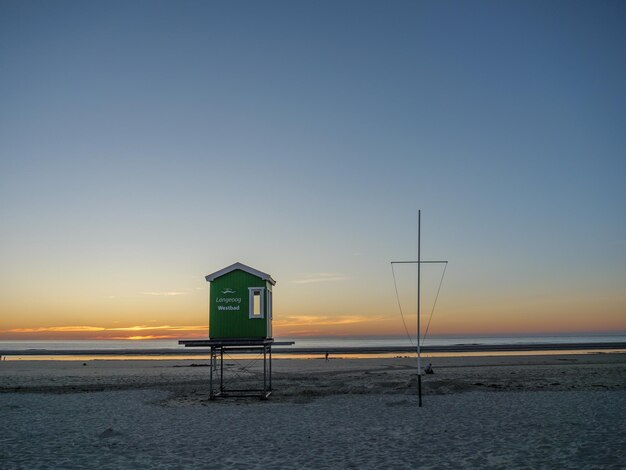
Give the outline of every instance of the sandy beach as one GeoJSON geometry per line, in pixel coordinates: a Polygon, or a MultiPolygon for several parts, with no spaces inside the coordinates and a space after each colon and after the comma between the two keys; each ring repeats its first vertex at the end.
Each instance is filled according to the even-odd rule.
{"type": "MultiPolygon", "coordinates": [[[[134,361],[130,360],[54,361],[9,360],[0,362],[0,459],[3,468],[318,468],[623,468],[626,464],[626,353],[610,354],[425,358],[435,367],[435,374],[423,377],[424,407],[417,408],[415,358],[367,359],[278,359],[274,361],[273,394],[268,401],[251,398],[208,399],[208,369],[206,361],[190,360],[134,361]]],[[[248,368],[250,360],[226,360],[228,386],[259,381],[259,370],[248,368]]]]}

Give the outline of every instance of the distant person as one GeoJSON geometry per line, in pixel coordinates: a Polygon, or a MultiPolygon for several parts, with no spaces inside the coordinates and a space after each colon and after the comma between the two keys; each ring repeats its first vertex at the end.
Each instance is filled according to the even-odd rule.
{"type": "Polygon", "coordinates": [[[434,369],[433,371],[432,364],[430,363],[426,366],[425,370],[425,374],[434,374],[434,369]]]}
{"type": "Polygon", "coordinates": [[[329,359],[329,354],[327,351],[325,354],[325,361],[328,361],[329,359]]]}

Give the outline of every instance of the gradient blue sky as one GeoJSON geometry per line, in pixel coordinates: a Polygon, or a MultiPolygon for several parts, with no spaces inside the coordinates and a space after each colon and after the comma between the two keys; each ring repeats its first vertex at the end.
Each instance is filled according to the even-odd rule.
{"type": "MultiPolygon", "coordinates": [[[[619,1],[391,1],[269,2],[131,1],[1,1],[0,12],[0,337],[124,328],[145,328],[147,337],[163,326],[193,329],[207,324],[205,275],[237,261],[270,273],[278,282],[275,296],[276,330],[279,334],[402,334],[389,261],[416,257],[416,209],[422,208],[424,257],[450,260],[432,331],[439,334],[626,331],[626,3],[619,1]]],[[[399,270],[403,304],[411,308],[414,273],[409,267],[399,270]]],[[[426,303],[430,299],[440,271],[426,271],[426,303]]]]}

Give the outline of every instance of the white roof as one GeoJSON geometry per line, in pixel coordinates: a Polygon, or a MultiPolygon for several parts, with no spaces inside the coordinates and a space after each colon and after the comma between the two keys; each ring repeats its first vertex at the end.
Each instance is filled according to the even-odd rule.
{"type": "Polygon", "coordinates": [[[270,282],[273,286],[277,282],[268,274],[255,269],[241,263],[237,262],[227,267],[206,276],[205,277],[206,281],[210,282],[217,278],[236,270],[241,270],[248,273],[270,282]]]}

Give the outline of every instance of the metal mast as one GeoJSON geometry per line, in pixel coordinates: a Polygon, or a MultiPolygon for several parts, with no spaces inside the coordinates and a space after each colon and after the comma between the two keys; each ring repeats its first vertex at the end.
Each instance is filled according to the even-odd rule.
{"type": "Polygon", "coordinates": [[[418,258],[417,265],[417,349],[418,371],[418,387],[419,407],[423,406],[422,405],[421,374],[422,376],[421,361],[420,336],[421,336],[420,329],[420,316],[421,294],[421,228],[421,210],[418,210],[418,226],[417,249],[418,258]]]}
{"type": "Polygon", "coordinates": [[[418,387],[419,407],[422,407],[422,382],[421,353],[421,323],[420,319],[421,307],[421,266],[423,263],[430,264],[447,264],[449,261],[439,260],[435,260],[421,261],[421,210],[418,210],[418,230],[417,243],[418,257],[417,261],[392,261],[392,270],[394,264],[417,264],[417,351],[418,373],[418,387]]]}

